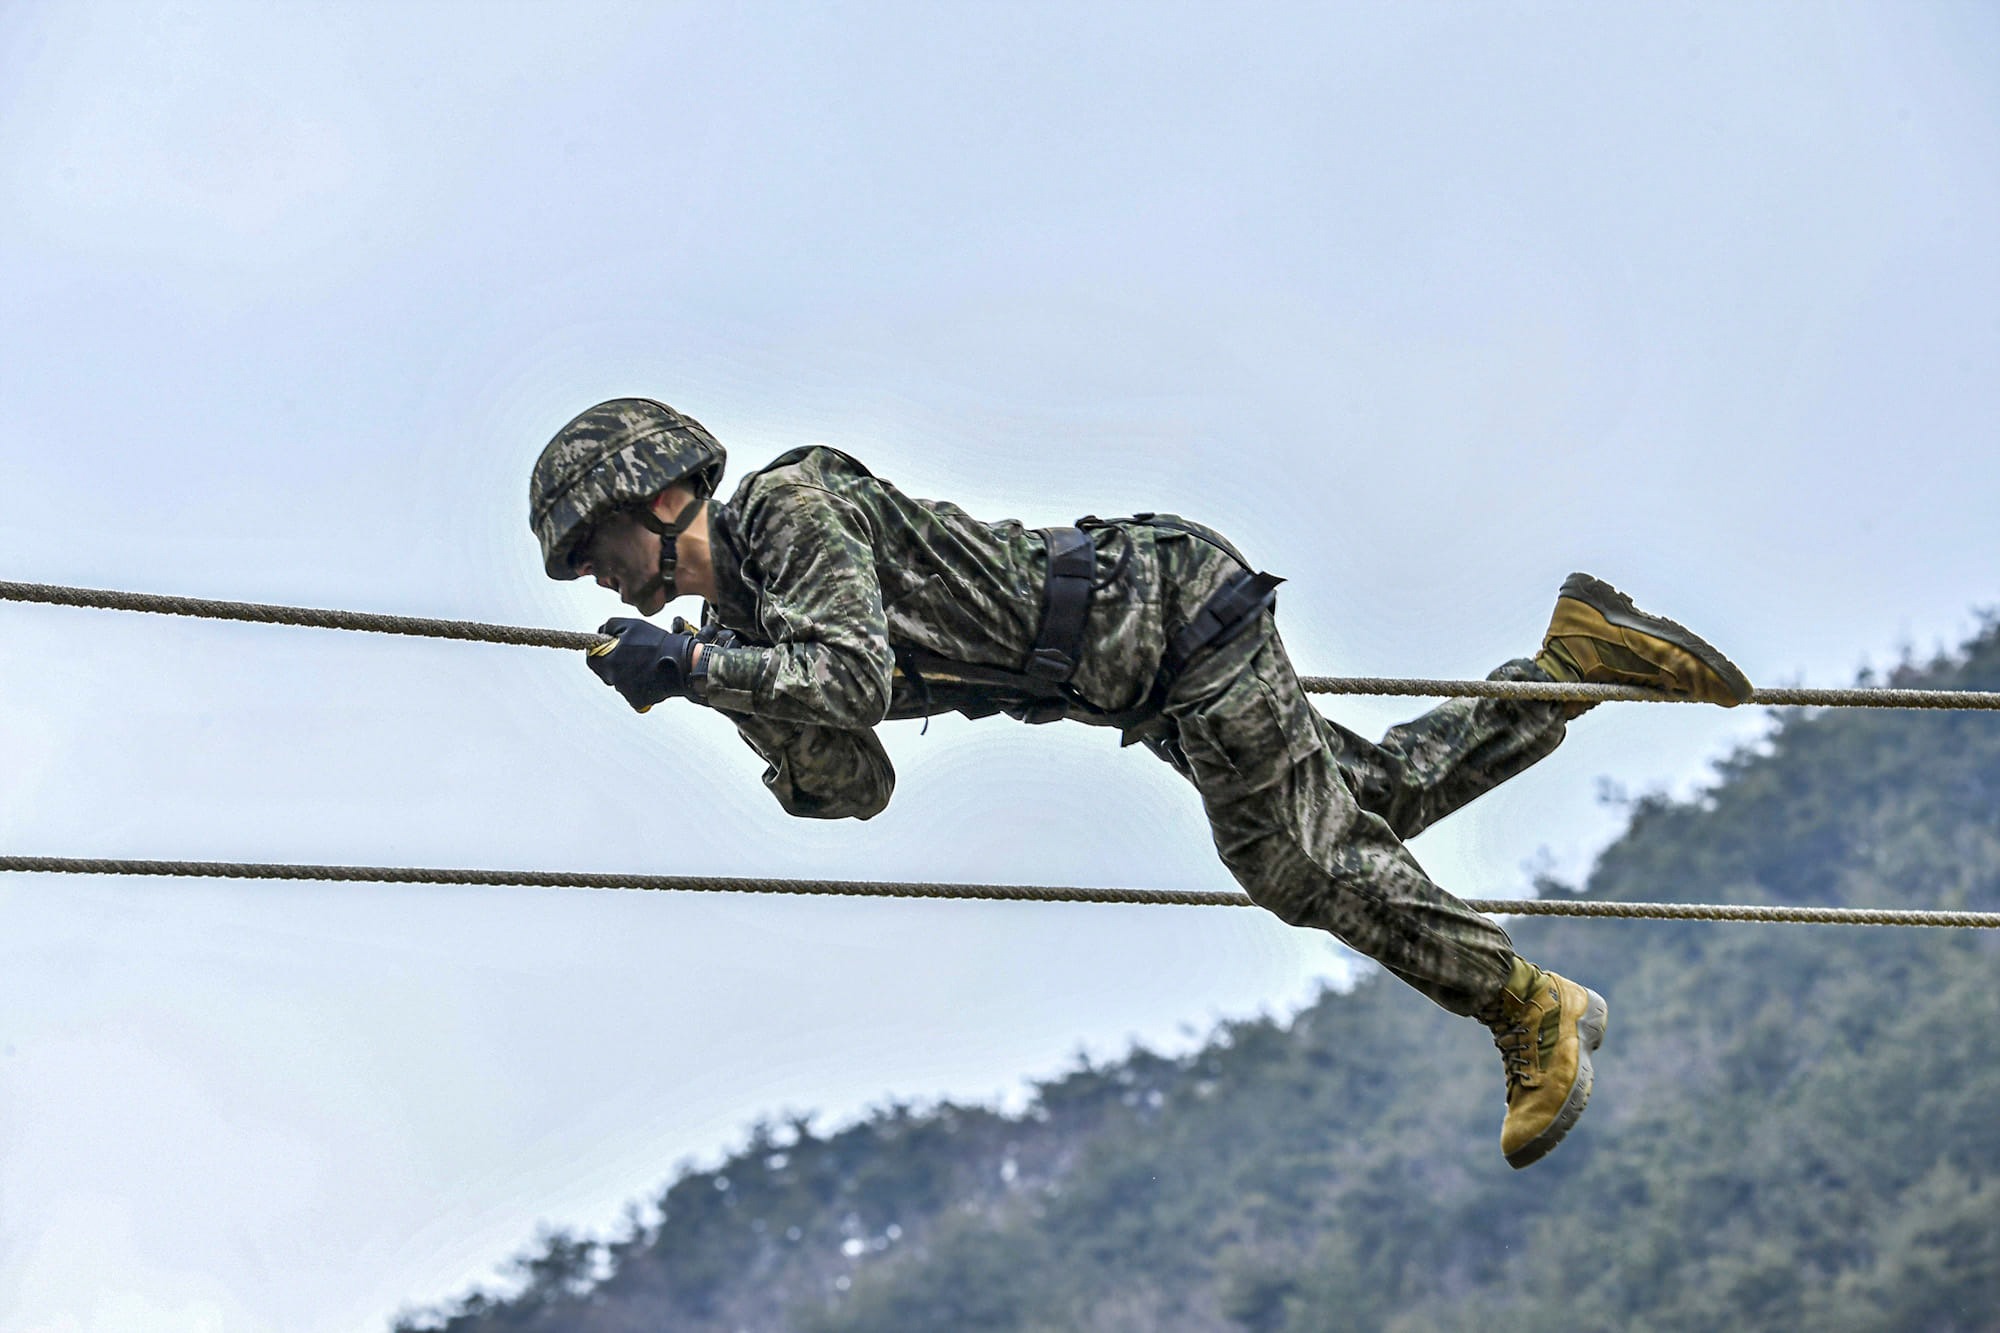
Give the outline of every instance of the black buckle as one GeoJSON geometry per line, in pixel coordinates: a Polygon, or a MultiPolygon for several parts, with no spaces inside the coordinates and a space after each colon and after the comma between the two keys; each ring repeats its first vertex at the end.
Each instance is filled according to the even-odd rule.
{"type": "Polygon", "coordinates": [[[1037,725],[1063,720],[1070,714],[1070,702],[1060,697],[1022,702],[1005,710],[1018,720],[1026,724],[1037,725]]]}
{"type": "Polygon", "coordinates": [[[1054,648],[1036,648],[1023,669],[1026,675],[1056,683],[1067,681],[1074,673],[1077,664],[1070,656],[1054,648]]]}

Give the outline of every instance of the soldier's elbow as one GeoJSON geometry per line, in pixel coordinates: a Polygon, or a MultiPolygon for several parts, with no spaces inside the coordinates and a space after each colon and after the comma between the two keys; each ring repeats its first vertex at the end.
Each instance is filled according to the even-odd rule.
{"type": "Polygon", "coordinates": [[[856,671],[835,699],[830,700],[828,723],[844,730],[869,730],[885,720],[892,699],[891,680],[889,671],[856,671]]]}
{"type": "Polygon", "coordinates": [[[777,793],[781,804],[788,814],[796,817],[820,820],[852,819],[867,820],[882,812],[888,805],[892,791],[888,786],[857,792],[843,792],[831,795],[809,795],[797,791],[777,793]]]}
{"type": "Polygon", "coordinates": [[[853,807],[850,817],[860,820],[868,820],[881,813],[888,806],[893,790],[893,784],[885,783],[870,789],[853,807]]]}

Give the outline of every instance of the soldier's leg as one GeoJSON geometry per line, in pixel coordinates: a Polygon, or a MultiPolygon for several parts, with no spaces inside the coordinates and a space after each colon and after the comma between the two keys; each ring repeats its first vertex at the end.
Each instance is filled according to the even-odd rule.
{"type": "MultiPolygon", "coordinates": [[[[1201,793],[1222,858],[1252,897],[1287,921],[1331,931],[1449,1009],[1476,1017],[1490,1028],[1503,1057],[1509,1097],[1501,1144],[1511,1166],[1536,1162],[1562,1140],[1588,1104],[1593,1084],[1591,1058],[1606,1033],[1607,1007],[1598,994],[1516,957],[1505,933],[1430,881],[1396,835],[1398,827],[1416,829],[1548,753],[1561,738],[1561,713],[1489,711],[1446,705],[1373,748],[1326,722],[1308,705],[1268,616],[1251,635],[1199,657],[1169,691],[1166,710],[1189,774],[1201,793]],[[1341,762],[1342,753],[1368,801],[1358,799],[1341,762]]],[[[1541,653],[1531,666],[1509,665],[1554,679],[1632,683],[1728,705],[1746,702],[1753,692],[1746,678],[1714,648],[1675,622],[1640,611],[1618,591],[1584,574],[1565,582],[1541,653]]]]}
{"type": "Polygon", "coordinates": [[[1267,617],[1257,631],[1196,661],[1169,692],[1167,712],[1205,805],[1221,857],[1252,898],[1291,924],[1324,928],[1449,1010],[1476,1018],[1490,1028],[1503,1055],[1509,1107],[1502,1129],[1502,1151],[1517,1168],[1540,1159],[1564,1137],[1585,1108],[1592,1088],[1591,1054],[1603,1039],[1607,1013],[1601,996],[1516,957],[1506,932],[1430,881],[1382,816],[1363,809],[1348,787],[1267,617]]]}
{"type": "Polygon", "coordinates": [[[1254,632],[1195,661],[1171,689],[1165,708],[1209,816],[1218,852],[1251,897],[1289,923],[1329,931],[1451,1011],[1472,1016],[1490,1005],[1511,976],[1515,958],[1507,933],[1432,882],[1383,816],[1363,808],[1349,787],[1268,617],[1254,632]]]}
{"type": "MultiPolygon", "coordinates": [[[[1555,751],[1565,735],[1566,709],[1561,703],[1461,697],[1389,730],[1378,745],[1314,712],[1322,732],[1348,786],[1363,809],[1381,817],[1399,839],[1407,839],[1555,751]]],[[[1529,659],[1518,659],[1500,666],[1489,679],[1550,681],[1551,676],[1529,659]]]]}
{"type": "MultiPolygon", "coordinates": [[[[1407,724],[1391,729],[1378,746],[1326,720],[1321,727],[1360,806],[1383,817],[1399,837],[1406,839],[1552,752],[1563,738],[1566,723],[1589,705],[1505,700],[1455,699],[1407,724]]],[[[1624,594],[1590,575],[1574,574],[1563,584],[1540,654],[1534,659],[1516,659],[1492,673],[1491,679],[1580,681],[1637,685],[1726,705],[1741,704],[1752,696],[1751,684],[1725,656],[1679,623],[1639,609],[1624,594]]]]}

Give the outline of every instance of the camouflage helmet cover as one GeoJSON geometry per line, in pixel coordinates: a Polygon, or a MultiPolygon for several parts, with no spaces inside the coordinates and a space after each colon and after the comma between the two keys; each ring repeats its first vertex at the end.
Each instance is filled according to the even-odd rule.
{"type": "Polygon", "coordinates": [[[643,503],[675,483],[686,483],[702,498],[713,496],[727,458],[723,446],[696,420],[650,399],[622,398],[599,403],[569,421],[544,448],[532,472],[530,487],[530,525],[540,544],[548,577],[564,581],[578,577],[570,564],[572,552],[591,527],[616,510],[643,503]]]}

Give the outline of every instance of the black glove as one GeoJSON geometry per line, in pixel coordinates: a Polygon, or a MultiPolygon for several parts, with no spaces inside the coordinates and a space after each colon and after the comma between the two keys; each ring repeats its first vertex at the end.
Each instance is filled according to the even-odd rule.
{"type": "Polygon", "coordinates": [[[636,711],[644,712],[663,699],[697,694],[707,672],[697,673],[692,661],[698,639],[678,616],[667,631],[641,619],[614,618],[600,627],[599,633],[615,636],[615,642],[590,650],[586,662],[592,671],[619,692],[636,711]]]}

